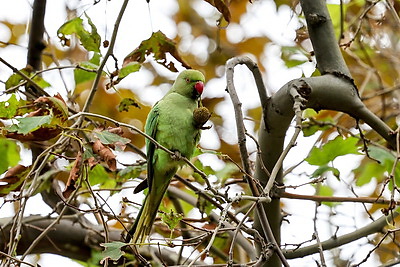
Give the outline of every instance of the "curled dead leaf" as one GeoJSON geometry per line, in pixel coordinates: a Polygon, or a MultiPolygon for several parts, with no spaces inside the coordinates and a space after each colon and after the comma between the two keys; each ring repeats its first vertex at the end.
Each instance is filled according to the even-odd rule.
{"type": "Polygon", "coordinates": [[[116,169],[116,157],[113,153],[110,148],[102,144],[100,140],[97,139],[93,144],[92,148],[94,153],[95,153],[100,156],[102,160],[106,163],[108,167],[111,171],[115,171],[116,169]]]}
{"type": "Polygon", "coordinates": [[[0,179],[0,196],[4,196],[13,191],[19,191],[23,181],[25,180],[25,177],[29,168],[19,164],[14,167],[10,168],[6,173],[4,177],[0,179]]]}
{"type": "Polygon", "coordinates": [[[66,185],[65,190],[64,188],[63,194],[64,198],[68,198],[76,189],[75,184],[79,178],[81,174],[82,160],[82,155],[81,151],[78,151],[74,164],[70,172],[66,185]]]}

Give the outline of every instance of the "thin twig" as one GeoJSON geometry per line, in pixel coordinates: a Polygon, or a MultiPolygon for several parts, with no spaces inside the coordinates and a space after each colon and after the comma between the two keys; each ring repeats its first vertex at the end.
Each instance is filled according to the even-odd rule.
{"type": "Polygon", "coordinates": [[[1,57],[0,58],[0,62],[7,66],[9,68],[15,73],[19,75],[25,80],[42,95],[47,96],[49,96],[49,94],[45,91],[35,82],[29,77],[24,73],[16,68],[10,64],[5,60],[1,57]]]}
{"type": "Polygon", "coordinates": [[[100,80],[102,76],[103,70],[109,57],[113,54],[114,48],[116,41],[117,35],[119,28],[119,26],[129,1],[130,0],[124,0],[124,1],[119,12],[118,11],[118,16],[115,22],[113,32],[110,40],[108,49],[98,69],[97,70],[97,74],[91,88],[88,96],[84,105],[83,110],[85,112],[89,111],[90,105],[91,105],[98,88],[100,80]]]}
{"type": "MultiPolygon", "coordinates": [[[[392,200],[379,199],[367,197],[344,197],[330,196],[306,195],[302,195],[285,192],[280,192],[279,197],[283,198],[294,199],[304,200],[308,200],[320,203],[325,202],[334,202],[341,203],[346,202],[361,203],[382,204],[390,204],[392,200]]],[[[400,201],[395,201],[395,205],[400,205],[400,201]]]]}
{"type": "Polygon", "coordinates": [[[79,117],[95,117],[103,119],[111,122],[118,126],[126,127],[127,128],[132,130],[148,139],[153,143],[154,143],[157,149],[160,149],[166,152],[171,155],[171,157],[175,158],[178,160],[182,160],[194,170],[194,172],[198,173],[203,179],[206,183],[208,187],[207,189],[211,190],[214,194],[219,194],[216,190],[212,188],[211,184],[208,179],[206,174],[195,166],[194,165],[190,160],[184,157],[178,155],[174,152],[168,149],[160,144],[153,138],[144,132],[140,130],[136,127],[132,125],[120,122],[105,116],[98,114],[91,113],[87,112],[80,112],[74,115],[68,118],[70,119],[68,120],[72,120],[79,117]]]}
{"type": "Polygon", "coordinates": [[[13,261],[17,262],[21,264],[25,264],[29,266],[36,267],[36,266],[28,262],[20,260],[20,259],[13,257],[1,251],[0,250],[0,255],[1,255],[8,258],[13,261]]]}
{"type": "MultiPolygon", "coordinates": [[[[318,208],[320,205],[320,203],[315,203],[315,209],[313,221],[314,231],[313,236],[315,239],[317,243],[318,247],[318,251],[320,256],[321,264],[322,267],[326,267],[326,263],[325,258],[323,253],[323,249],[321,243],[318,233],[317,226],[317,220],[318,208]]],[[[319,187],[318,188],[319,190],[319,187]]]]}
{"type": "Polygon", "coordinates": [[[282,166],[284,160],[291,149],[291,148],[295,146],[296,141],[299,135],[302,131],[302,110],[303,102],[306,100],[299,94],[297,86],[294,84],[290,91],[291,94],[294,100],[294,104],[293,108],[295,111],[296,122],[295,131],[291,139],[288,144],[279,157],[275,164],[270,176],[267,184],[264,188],[263,193],[268,196],[275,182],[275,180],[282,166]]]}

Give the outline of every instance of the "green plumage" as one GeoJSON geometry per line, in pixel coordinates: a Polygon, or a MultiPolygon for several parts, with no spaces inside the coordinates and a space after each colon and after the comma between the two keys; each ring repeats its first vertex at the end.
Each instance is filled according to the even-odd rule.
{"type": "MultiPolygon", "coordinates": [[[[145,132],[153,138],[160,144],[171,151],[179,153],[182,156],[190,159],[200,138],[200,131],[193,119],[193,112],[199,106],[200,96],[203,90],[203,85],[205,78],[201,72],[194,70],[185,70],[179,74],[175,82],[169,92],[158,102],[153,107],[148,116],[145,127],[145,132]]],[[[150,233],[153,224],[160,204],[172,177],[184,162],[172,158],[170,154],[156,147],[150,140],[146,139],[147,161],[147,168],[148,176],[147,183],[149,190],[142,207],[134,223],[127,236],[127,241],[132,240],[131,243],[143,243],[146,238],[150,233]]]]}

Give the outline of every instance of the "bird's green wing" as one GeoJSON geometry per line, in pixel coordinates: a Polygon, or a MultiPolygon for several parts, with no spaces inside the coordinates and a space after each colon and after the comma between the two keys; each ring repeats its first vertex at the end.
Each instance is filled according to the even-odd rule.
{"type": "MultiPolygon", "coordinates": [[[[146,134],[147,134],[154,139],[156,139],[157,131],[159,120],[159,109],[157,105],[159,103],[156,103],[156,104],[152,109],[149,114],[146,123],[145,130],[146,134]]],[[[150,191],[152,182],[154,175],[154,165],[153,167],[155,149],[156,147],[154,143],[147,139],[146,140],[147,162],[147,184],[150,191]]]]}

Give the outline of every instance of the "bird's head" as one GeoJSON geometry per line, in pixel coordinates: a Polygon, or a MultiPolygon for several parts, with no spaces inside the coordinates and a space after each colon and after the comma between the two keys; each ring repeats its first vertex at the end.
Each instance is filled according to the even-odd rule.
{"type": "Polygon", "coordinates": [[[205,79],[204,75],[199,71],[195,70],[183,70],[178,76],[173,86],[173,91],[190,98],[195,99],[199,98],[202,93],[204,89],[204,85],[205,79]]]}

